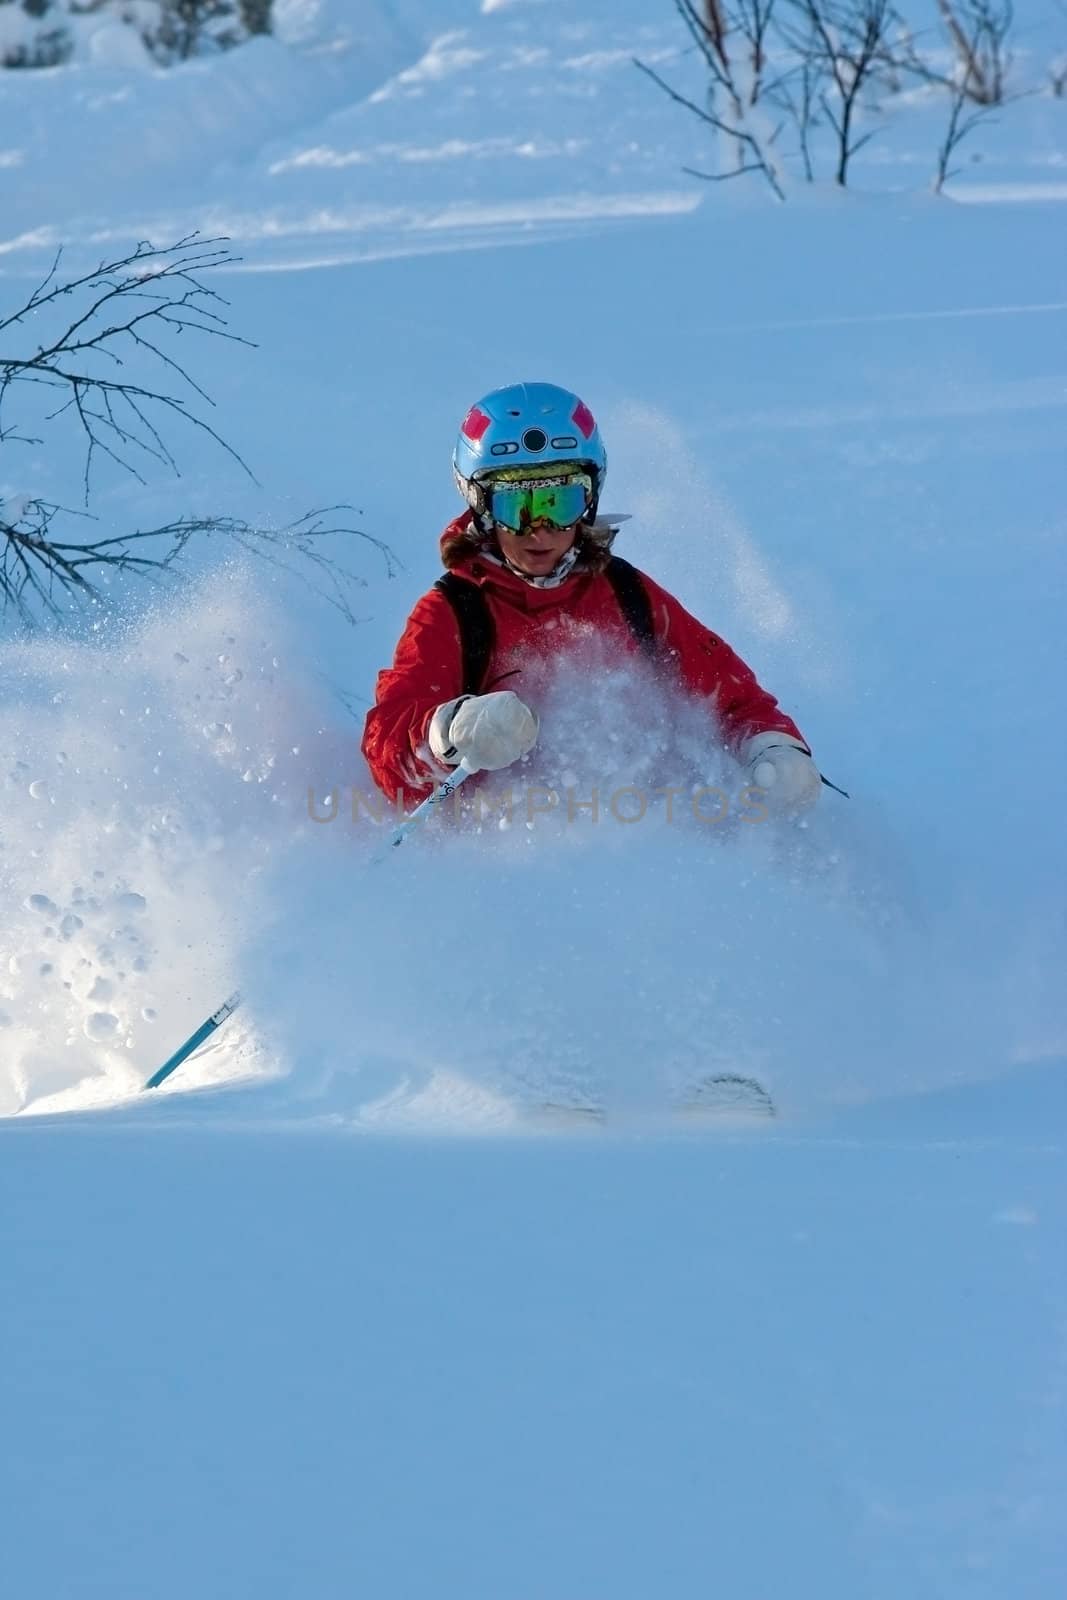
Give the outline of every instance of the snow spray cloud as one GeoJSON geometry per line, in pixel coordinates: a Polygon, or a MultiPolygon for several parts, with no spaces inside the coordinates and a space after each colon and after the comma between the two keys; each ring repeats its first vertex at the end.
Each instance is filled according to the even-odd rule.
{"type": "Polygon", "coordinates": [[[818,691],[850,670],[841,653],[831,618],[817,609],[812,572],[791,571],[789,583],[714,476],[713,467],[687,447],[681,428],[665,412],[634,400],[618,407],[604,422],[612,450],[610,498],[634,515],[620,539],[630,544],[630,558],[648,564],[660,581],[752,661],[762,679],[773,685],[782,682],[818,691]],[[794,596],[803,577],[806,603],[799,611],[794,596]],[[632,545],[635,537],[642,541],[639,552],[632,545]]]}
{"type": "MultiPolygon", "coordinates": [[[[954,990],[974,983],[966,966],[950,965],[958,928],[934,929],[895,892],[896,867],[855,822],[846,802],[832,800],[804,823],[718,831],[650,816],[643,828],[580,826],[549,814],[532,827],[520,815],[457,829],[440,817],[374,870],[338,874],[336,854],[319,860],[323,828],[280,864],[274,885],[283,913],[247,952],[246,986],[271,1045],[293,1070],[287,1091],[308,1115],[394,1128],[499,1127],[503,1107],[519,1102],[600,1100],[630,1108],[657,1107],[704,1072],[746,1072],[769,1082],[784,1112],[945,1083],[965,1058],[973,1075],[994,1070],[1001,1044],[992,1016],[954,1004],[954,990]]],[[[590,657],[544,670],[533,697],[542,711],[542,740],[531,757],[533,782],[581,786],[586,772],[624,773],[652,788],[662,767],[687,781],[723,782],[731,763],[710,734],[705,708],[665,696],[639,661],[592,670],[590,657]]],[[[373,833],[331,832],[351,842],[353,869],[373,833]]]]}
{"type": "MultiPolygon", "coordinates": [[[[229,580],[107,645],[48,642],[4,646],[0,662],[10,692],[0,716],[4,808],[0,854],[0,1109],[55,1109],[122,1099],[236,986],[247,998],[214,1045],[180,1070],[174,1089],[250,1074],[287,1073],[270,1094],[273,1112],[383,1127],[498,1126],[514,1099],[602,1099],[656,1106],[700,1071],[745,1071],[769,1081],[786,1116],[831,1101],[926,1088],[1003,1069],[1019,1050],[1046,1048],[1039,1008],[1019,975],[974,937],[973,907],[944,896],[930,860],[895,857],[862,804],[829,798],[805,824],[725,829],[650,814],[643,828],[568,824],[566,813],[456,828],[437,817],[383,865],[367,870],[375,833],[316,827],[304,815],[309,775],[321,788],[355,762],[356,729],[336,718],[283,626],[248,581],[229,580]],[[905,867],[927,887],[928,902],[900,897],[905,867]],[[1030,1037],[1014,1026],[1025,998],[1030,1037]]],[[[738,776],[698,705],[667,697],[642,663],[597,660],[593,639],[580,664],[532,669],[528,690],[544,718],[529,781],[560,791],[623,781],[652,790],[663,781],[727,788],[738,776]]],[[[509,777],[487,778],[487,802],[509,777]]]]}
{"type": "MultiPolygon", "coordinates": [[[[542,728],[536,749],[525,760],[499,773],[481,773],[447,802],[443,812],[451,825],[466,829],[544,825],[556,833],[563,826],[633,825],[639,822],[716,826],[765,822],[769,816],[763,792],[748,786],[739,767],[726,750],[709,704],[688,699],[642,660],[619,656],[595,629],[578,630],[565,657],[526,658],[520,677],[510,680],[538,709],[542,728]]],[[[307,820],[320,828],[336,822],[354,824],[367,834],[396,823],[403,811],[403,795],[390,807],[369,781],[367,785],[308,787],[305,806],[307,820]]]]}
{"type": "MultiPolygon", "coordinates": [[[[109,643],[50,640],[4,644],[0,660],[7,693],[0,714],[0,782],[3,788],[0,860],[0,1111],[106,1102],[133,1091],[234,985],[236,953],[259,909],[263,871],[294,824],[309,763],[340,759],[310,688],[303,686],[284,624],[240,571],[227,571],[226,581],[202,585],[177,609],[160,610],[109,643]]],[[[238,1022],[227,1033],[226,1048],[201,1058],[184,1075],[185,1083],[268,1069],[272,1063],[238,1022]]]]}

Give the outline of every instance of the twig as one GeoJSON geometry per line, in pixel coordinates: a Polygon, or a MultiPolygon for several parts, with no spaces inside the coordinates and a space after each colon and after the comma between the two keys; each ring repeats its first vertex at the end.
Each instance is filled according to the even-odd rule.
{"type": "Polygon", "coordinates": [[[39,625],[41,614],[56,622],[66,615],[73,602],[101,604],[108,598],[97,579],[105,573],[130,574],[155,584],[179,574],[181,562],[194,538],[217,536],[303,583],[353,625],[358,619],[352,603],[354,591],[366,588],[366,581],[324,548],[331,536],[356,536],[380,552],[388,576],[394,576],[400,564],[383,540],[336,517],[352,508],[341,504],[310,511],[287,525],[273,527],[230,516],[208,517],[184,516],[161,526],[84,542],[53,537],[52,521],[64,508],[38,499],[27,502],[12,521],[0,516],[0,611],[12,610],[27,631],[39,625]]]}
{"type": "Polygon", "coordinates": [[[37,328],[69,300],[76,309],[63,328],[28,353],[0,355],[0,442],[25,437],[3,424],[3,410],[15,385],[34,383],[58,389],[64,397],[49,417],[73,414],[85,442],[83,497],[88,504],[94,460],[100,454],[136,478],[141,478],[132,456],[141,452],[180,475],[177,459],[152,417],[153,412],[176,417],[211,438],[255,481],[249,464],[206,418],[190,406],[191,399],[214,405],[206,390],[162,342],[187,333],[205,334],[254,348],[251,342],[227,329],[224,298],[202,281],[203,273],[236,262],[222,238],[203,239],[194,233],[163,249],[141,241],[132,252],[64,282],[58,278],[61,252],[24,304],[0,321],[0,336],[20,330],[31,316],[37,328]],[[159,387],[121,375],[131,357],[149,362],[190,392],[186,396],[170,385],[159,387]]]}

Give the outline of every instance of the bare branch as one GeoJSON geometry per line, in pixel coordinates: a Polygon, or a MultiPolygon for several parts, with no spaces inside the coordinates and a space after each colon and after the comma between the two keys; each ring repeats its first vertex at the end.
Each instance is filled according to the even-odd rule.
{"type": "Polygon", "coordinates": [[[85,443],[84,492],[87,504],[94,458],[101,454],[135,477],[140,477],[131,455],[144,452],[180,476],[177,460],[164,441],[152,414],[175,416],[212,439],[254,480],[244,459],[198,411],[191,409],[190,400],[214,405],[206,391],[164,345],[164,340],[188,333],[206,334],[250,346],[250,342],[226,328],[226,301],[203,282],[203,273],[236,262],[223,239],[203,239],[193,234],[159,250],[143,240],[132,252],[69,280],[58,279],[59,254],[43,280],[19,309],[0,320],[0,334],[13,338],[32,316],[35,328],[58,318],[61,327],[33,349],[0,356],[0,442],[21,437],[3,423],[4,407],[15,385],[33,382],[58,389],[64,398],[50,416],[74,415],[85,443]],[[178,382],[159,387],[122,373],[132,359],[178,382]],[[68,301],[73,309],[65,323],[59,314],[68,301]]]}
{"type": "Polygon", "coordinates": [[[692,0],[674,0],[675,6],[715,81],[725,85],[729,72],[729,64],[725,46],[726,23],[718,0],[705,0],[706,19],[699,14],[692,0]]]}
{"type": "Polygon", "coordinates": [[[747,104],[755,107],[764,91],[763,77],[768,61],[769,43],[777,0],[735,0],[737,30],[744,40],[748,59],[748,77],[747,104]]]}
{"type": "Polygon", "coordinates": [[[962,71],[962,87],[965,97],[979,105],[988,106],[1000,104],[1004,100],[1007,72],[1011,61],[1005,44],[1014,20],[1013,0],[937,0],[938,8],[960,60],[962,71]]]}
{"type": "Polygon", "coordinates": [[[865,94],[879,73],[893,61],[889,38],[899,20],[890,0],[790,0],[790,4],[801,14],[808,31],[803,53],[828,77],[828,89],[820,93],[820,103],[837,137],[838,150],[835,180],[842,188],[847,183],[849,161],[872,135],[855,136],[855,123],[865,94]]]}
{"type": "Polygon", "coordinates": [[[717,182],[725,182],[750,172],[758,172],[763,170],[762,166],[755,163],[743,166],[724,173],[707,173],[686,166],[681,169],[686,174],[704,181],[717,182]]]}
{"type": "Polygon", "coordinates": [[[950,168],[950,162],[956,150],[969,133],[995,109],[994,103],[985,101],[974,102],[974,78],[968,62],[979,60],[984,22],[975,19],[970,36],[960,34],[967,53],[963,68],[948,86],[950,97],[950,112],[945,134],[939,151],[933,187],[935,193],[942,193],[947,180],[955,174],[955,169],[950,168]],[[964,110],[968,103],[974,104],[974,109],[964,116],[964,110]]]}
{"type": "MultiPolygon", "coordinates": [[[[879,131],[871,117],[885,94],[897,94],[908,78],[948,91],[951,98],[947,146],[939,159],[939,188],[948,172],[948,158],[975,124],[958,98],[982,106],[1005,103],[1009,57],[1006,42],[1012,23],[1012,0],[941,0],[929,26],[915,30],[896,8],[897,0],[672,0],[707,71],[705,99],[676,90],[643,62],[635,62],[665,93],[731,144],[737,172],[728,172],[729,156],[707,171],[696,165],[683,169],[708,181],[760,171],[784,199],[786,162],[796,158],[793,148],[781,155],[782,128],[795,127],[805,178],[815,181],[817,153],[830,146],[836,183],[846,186],[852,160],[879,131]],[[947,25],[959,62],[946,68],[941,24],[947,25]],[[763,118],[767,106],[781,114],[775,129],[763,118]],[[939,40],[939,50],[928,49],[931,35],[939,40]]],[[[1049,69],[1053,94],[1067,93],[1067,67],[1056,61],[1049,69]]],[[[1054,1],[1067,12],[1065,0],[1054,1]]]]}
{"type": "Polygon", "coordinates": [[[766,160],[757,140],[745,129],[729,123],[713,112],[706,111],[671,87],[662,77],[646,64],[633,57],[634,64],[676,103],[684,106],[706,124],[729,136],[751,153],[750,170],[761,171],[779,199],[784,200],[785,196],[772,169],[766,160]]]}
{"type": "Polygon", "coordinates": [[[692,6],[680,6],[679,9],[693,11],[693,20],[704,32],[725,70],[729,72],[729,61],[726,48],[726,37],[728,26],[721,0],[704,0],[705,20],[698,18],[692,6]]]}
{"type": "Polygon", "coordinates": [[[34,498],[11,510],[0,507],[0,615],[10,611],[27,632],[38,628],[43,620],[59,623],[78,605],[103,605],[110,599],[101,579],[129,574],[154,585],[181,575],[181,563],[193,541],[208,537],[228,542],[306,586],[354,625],[358,620],[354,606],[355,592],[365,588],[367,582],[331,552],[329,541],[338,537],[362,539],[379,552],[389,577],[399,569],[396,557],[383,541],[343,519],[352,508],[341,504],[311,511],[292,522],[275,528],[230,516],[182,517],[161,526],[83,542],[54,535],[52,522],[65,508],[34,498]]]}
{"type": "MultiPolygon", "coordinates": [[[[60,279],[60,255],[26,301],[0,321],[6,351],[0,358],[0,410],[40,390],[44,420],[70,419],[84,448],[83,490],[87,504],[94,467],[101,457],[142,481],[140,468],[153,461],[179,473],[166,425],[174,417],[208,435],[248,472],[244,462],[202,412],[213,402],[185,364],[172,354],[174,337],[196,332],[248,344],[227,330],[224,299],[202,281],[204,271],[234,262],[223,241],[191,235],[162,250],[143,242],[128,254],[68,280],[60,279]],[[27,339],[31,321],[35,343],[27,339]]],[[[376,548],[390,576],[398,564],[386,544],[348,521],[340,505],[309,512],[288,525],[271,526],[236,517],[183,515],[160,526],[96,539],[77,538],[56,519],[73,514],[40,495],[0,504],[0,619],[14,620],[25,629],[63,623],[85,605],[100,606],[126,599],[126,578],[158,585],[185,575],[184,559],[193,543],[210,539],[247,553],[313,590],[351,623],[357,621],[353,595],[366,583],[338,554],[340,541],[358,538],[376,548]]],[[[27,440],[30,431],[14,422],[0,426],[0,441],[27,440]]]]}
{"type": "Polygon", "coordinates": [[[821,66],[807,55],[802,55],[797,65],[779,76],[765,91],[768,102],[785,111],[797,130],[798,141],[807,182],[812,183],[815,175],[810,143],[812,129],[815,123],[815,106],[821,97],[820,86],[823,75],[821,66]],[[794,94],[794,84],[799,86],[794,94]]]}

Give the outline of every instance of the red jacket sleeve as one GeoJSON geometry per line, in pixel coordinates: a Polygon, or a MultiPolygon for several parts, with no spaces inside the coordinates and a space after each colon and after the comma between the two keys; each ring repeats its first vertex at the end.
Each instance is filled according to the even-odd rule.
{"type": "Polygon", "coordinates": [[[366,718],[362,749],[376,783],[393,802],[401,789],[407,799],[422,799],[447,772],[433,761],[427,742],[428,723],[437,706],[463,693],[461,644],[456,618],[446,597],[433,589],[418,601],[406,624],[395,653],[393,665],[377,674],[375,704],[366,718]]]}
{"type": "Polygon", "coordinates": [[[761,686],[752,670],[721,638],[713,634],[672,596],[642,572],[652,606],[657,641],[666,646],[675,661],[683,683],[689,692],[712,701],[726,741],[735,752],[747,737],[766,731],[785,732],[806,743],[795,722],[779,708],[776,698],[761,686]]]}

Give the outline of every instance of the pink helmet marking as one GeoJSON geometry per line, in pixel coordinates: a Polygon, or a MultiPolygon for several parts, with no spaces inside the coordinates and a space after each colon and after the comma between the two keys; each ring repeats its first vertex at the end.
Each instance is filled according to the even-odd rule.
{"type": "Polygon", "coordinates": [[[573,414],[572,420],[585,438],[589,439],[595,430],[596,424],[593,415],[586,404],[580,401],[573,414]]]}
{"type": "Polygon", "coordinates": [[[465,437],[476,443],[481,440],[491,424],[491,418],[476,405],[469,411],[461,426],[461,431],[465,437]]]}

